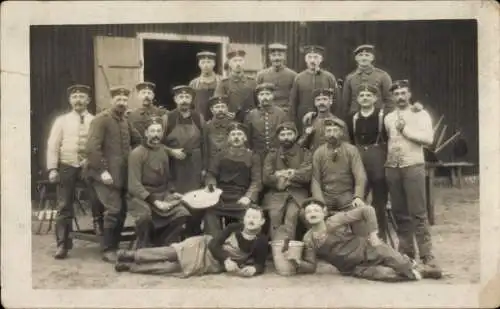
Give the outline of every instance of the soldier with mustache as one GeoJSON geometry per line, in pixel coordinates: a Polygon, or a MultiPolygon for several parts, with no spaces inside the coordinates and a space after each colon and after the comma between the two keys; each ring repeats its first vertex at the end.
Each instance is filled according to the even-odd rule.
{"type": "Polygon", "coordinates": [[[160,117],[166,114],[168,111],[165,109],[154,105],[155,93],[154,93],[156,86],[154,83],[145,81],[146,82],[139,82],[136,86],[137,97],[142,104],[142,106],[132,111],[128,115],[128,119],[140,134],[144,137],[143,135],[145,131],[145,126],[147,122],[151,117],[158,116],[160,117]]]}

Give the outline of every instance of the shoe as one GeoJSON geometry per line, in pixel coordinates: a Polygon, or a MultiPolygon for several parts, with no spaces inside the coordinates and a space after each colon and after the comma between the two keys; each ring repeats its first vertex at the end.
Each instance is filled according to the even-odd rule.
{"type": "Polygon", "coordinates": [[[109,263],[113,263],[113,264],[117,262],[117,253],[114,251],[105,251],[102,256],[102,260],[109,263]]]}
{"type": "Polygon", "coordinates": [[[421,270],[419,271],[421,272],[423,277],[425,278],[436,279],[441,279],[442,277],[442,271],[438,264],[433,256],[423,256],[422,261],[423,265],[421,270]]]}
{"type": "Polygon", "coordinates": [[[126,263],[131,263],[135,262],[135,251],[129,250],[118,250],[117,253],[117,263],[123,262],[126,263]]]}
{"type": "Polygon", "coordinates": [[[68,253],[68,249],[62,246],[59,246],[54,256],[55,259],[65,259],[67,257],[68,253]]]}
{"type": "Polygon", "coordinates": [[[118,272],[125,272],[130,270],[130,265],[126,263],[117,262],[115,265],[115,271],[118,272]]]}

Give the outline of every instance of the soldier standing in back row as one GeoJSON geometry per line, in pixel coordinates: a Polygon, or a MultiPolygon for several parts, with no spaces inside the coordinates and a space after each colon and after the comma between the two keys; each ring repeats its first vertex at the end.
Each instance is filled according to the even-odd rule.
{"type": "Polygon", "coordinates": [[[356,70],[347,75],[343,86],[342,101],[343,105],[342,112],[339,116],[345,119],[359,110],[359,107],[357,103],[357,95],[360,88],[364,85],[374,86],[378,90],[379,96],[375,106],[377,108],[382,108],[389,112],[393,109],[393,105],[389,89],[392,83],[391,78],[387,72],[373,66],[373,62],[375,58],[375,47],[372,45],[361,45],[354,50],[354,56],[358,66],[356,70]]]}
{"type": "Polygon", "coordinates": [[[166,109],[159,107],[155,106],[153,103],[155,97],[155,93],[154,93],[156,86],[153,82],[141,82],[136,85],[137,96],[143,106],[132,111],[128,115],[128,119],[134,127],[141,135],[144,139],[144,133],[146,129],[145,125],[150,118],[154,116],[162,117],[164,115],[168,112],[166,109]]]}
{"type": "Polygon", "coordinates": [[[221,79],[221,77],[214,72],[216,61],[216,54],[208,51],[202,51],[197,54],[198,61],[198,65],[201,71],[201,75],[189,82],[189,86],[194,89],[195,95],[193,105],[194,110],[203,116],[204,120],[207,121],[211,118],[210,113],[210,109],[208,106],[208,100],[212,97],[217,86],[221,79]]]}
{"type": "Polygon", "coordinates": [[[337,91],[337,83],[333,74],[320,68],[325,50],[320,46],[304,46],[303,50],[305,54],[305,60],[307,64],[307,69],[299,73],[295,78],[292,89],[290,93],[290,110],[289,114],[291,120],[295,122],[298,128],[299,132],[302,132],[302,125],[303,117],[308,113],[314,111],[314,98],[313,93],[315,89],[329,88],[333,89],[333,106],[336,106],[337,91]]]}
{"type": "Polygon", "coordinates": [[[229,103],[229,112],[234,113],[235,114],[234,119],[239,122],[243,122],[247,113],[256,106],[255,101],[254,90],[256,86],[256,82],[254,78],[246,75],[244,71],[244,59],[246,52],[242,50],[236,50],[228,53],[227,56],[229,63],[229,67],[230,69],[228,77],[223,78],[215,90],[215,96],[227,96],[229,103]]]}
{"type": "Polygon", "coordinates": [[[271,67],[261,70],[257,75],[256,79],[258,84],[267,83],[275,84],[274,99],[274,104],[284,110],[287,114],[289,111],[289,98],[295,77],[297,73],[289,68],[285,65],[287,46],[279,43],[275,43],[268,46],[269,58],[271,62],[271,67]]]}

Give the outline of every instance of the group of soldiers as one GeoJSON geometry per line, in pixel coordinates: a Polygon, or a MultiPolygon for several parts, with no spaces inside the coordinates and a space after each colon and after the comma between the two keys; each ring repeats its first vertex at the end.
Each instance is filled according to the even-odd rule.
{"type": "MultiPolygon", "coordinates": [[[[72,246],[70,234],[72,228],[74,189],[80,178],[88,185],[96,234],[102,235],[103,260],[113,263],[121,260],[117,250],[127,213],[135,219],[137,239],[136,249],[160,248],[203,234],[216,238],[229,226],[245,221],[250,209],[258,209],[267,215],[268,228],[263,232],[271,239],[302,239],[305,229],[314,227],[315,209],[325,210],[326,218],[346,217],[340,221],[351,225],[350,215],[369,222],[378,231],[363,236],[375,243],[374,236],[386,240],[388,228],[386,214],[389,192],[399,240],[398,252],[412,260],[420,259],[423,265],[441,273],[433,255],[425,199],[425,173],[423,148],[433,142],[432,119],[419,103],[411,103],[410,83],[406,80],[392,81],[388,73],[374,66],[375,46],[362,44],[352,52],[358,68],[345,78],[343,87],[339,87],[333,74],[320,67],[326,50],[320,46],[304,46],[303,50],[307,69],[297,74],[285,65],[287,46],[277,43],[268,45],[271,66],[263,70],[254,78],[245,74],[245,50],[232,50],[227,54],[229,73],[226,78],[215,74],[216,54],[204,51],[197,54],[201,74],[188,84],[172,88],[176,109],[170,111],[153,105],[156,84],[142,81],[134,89],[143,107],[130,111],[127,106],[131,90],[120,86],[111,89],[111,107],[94,117],[86,110],[92,96],[90,86],[76,85],[67,88],[72,111],[56,119],[49,137],[47,163],[49,179],[59,183],[60,202],[56,221],[57,259],[66,258],[72,246]],[[178,202],[184,194],[203,188],[210,192],[217,188],[222,190],[219,204],[205,209],[193,209],[178,202]],[[314,214],[308,220],[306,206],[314,214]],[[366,204],[371,191],[371,207],[366,204]],[[415,249],[415,238],[419,256],[415,249]]],[[[376,272],[365,276],[372,277],[382,276],[376,272]]],[[[121,258],[127,260],[127,255],[123,252],[121,258]]]]}

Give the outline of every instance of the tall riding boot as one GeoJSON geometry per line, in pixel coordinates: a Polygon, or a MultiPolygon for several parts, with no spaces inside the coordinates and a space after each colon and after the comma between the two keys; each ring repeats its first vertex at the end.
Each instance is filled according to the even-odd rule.
{"type": "Polygon", "coordinates": [[[107,262],[111,263],[115,263],[117,258],[116,255],[116,251],[115,242],[116,244],[115,235],[115,228],[104,228],[103,232],[102,241],[102,248],[103,254],[102,259],[107,262]]]}
{"type": "Polygon", "coordinates": [[[142,220],[143,219],[140,219],[136,221],[136,228],[135,226],[136,234],[136,249],[146,248],[151,246],[151,236],[152,226],[150,221],[146,219],[142,220]]]}
{"type": "Polygon", "coordinates": [[[55,229],[55,233],[57,245],[57,250],[54,256],[55,259],[65,259],[67,256],[69,248],[68,247],[68,230],[67,223],[64,221],[57,220],[59,221],[56,221],[55,229]]]}

